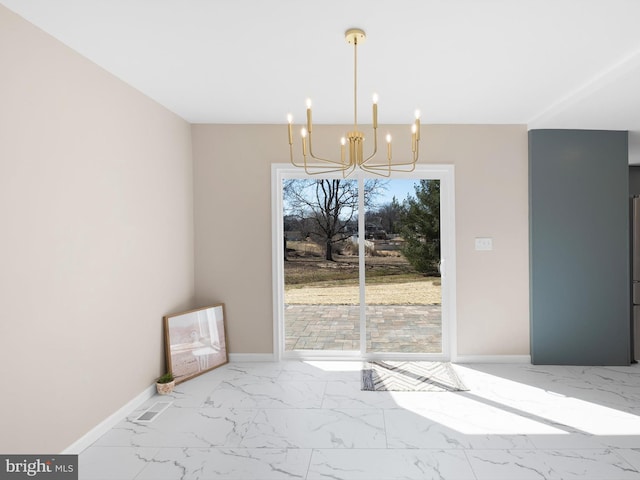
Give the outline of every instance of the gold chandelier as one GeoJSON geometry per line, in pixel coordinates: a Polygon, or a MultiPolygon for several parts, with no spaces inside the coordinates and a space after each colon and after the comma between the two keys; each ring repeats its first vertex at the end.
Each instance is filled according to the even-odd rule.
{"type": "Polygon", "coordinates": [[[312,175],[334,172],[342,172],[344,178],[349,175],[357,168],[381,176],[388,177],[395,171],[409,172],[414,170],[419,154],[420,128],[420,112],[416,109],[415,120],[411,127],[411,159],[399,162],[393,161],[392,152],[391,135],[387,133],[386,138],[387,146],[386,161],[374,160],[378,152],[378,141],[377,94],[373,94],[373,151],[370,156],[365,158],[363,149],[365,137],[363,132],[359,130],[357,119],[357,46],[365,42],[366,36],[362,29],[353,28],[346,31],[345,36],[346,41],[354,46],[354,120],[353,131],[348,132],[346,137],[341,137],[340,160],[319,157],[314,154],[312,139],[312,121],[311,100],[307,98],[307,105],[306,114],[307,118],[306,127],[301,127],[302,162],[298,162],[294,159],[292,114],[288,114],[288,137],[291,163],[297,167],[304,168],[306,173],[312,175]]]}

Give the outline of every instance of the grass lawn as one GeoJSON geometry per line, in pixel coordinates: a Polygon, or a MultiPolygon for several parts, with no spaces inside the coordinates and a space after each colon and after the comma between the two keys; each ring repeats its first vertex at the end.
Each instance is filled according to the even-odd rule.
{"type": "MultiPolygon", "coordinates": [[[[359,286],[358,256],[334,254],[334,262],[325,261],[320,247],[310,242],[289,242],[289,260],[284,263],[285,285],[285,304],[357,304],[359,300],[359,286]]],[[[366,257],[366,295],[368,304],[392,305],[441,304],[440,277],[428,277],[415,271],[406,259],[397,252],[388,252],[385,254],[366,257]]]]}

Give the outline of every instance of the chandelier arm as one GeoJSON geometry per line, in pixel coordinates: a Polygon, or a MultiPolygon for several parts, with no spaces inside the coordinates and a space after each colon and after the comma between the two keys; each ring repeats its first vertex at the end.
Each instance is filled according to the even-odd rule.
{"type": "Polygon", "coordinates": [[[305,164],[300,164],[296,163],[294,157],[293,147],[294,146],[290,145],[290,161],[293,166],[300,168],[306,168],[305,164]]]}
{"type": "Polygon", "coordinates": [[[414,170],[417,161],[419,157],[419,140],[416,141],[416,148],[414,152],[412,152],[412,157],[413,157],[411,161],[396,163],[390,163],[390,158],[388,163],[380,163],[376,164],[374,163],[366,165],[365,164],[366,168],[373,169],[386,169],[388,168],[392,171],[396,171],[409,172],[414,170]],[[395,167],[405,167],[408,166],[412,166],[411,171],[404,168],[400,169],[396,169],[395,167]]]}
{"type": "Polygon", "coordinates": [[[303,167],[307,173],[312,174],[316,174],[334,172],[342,172],[348,170],[351,166],[347,165],[335,167],[328,165],[324,165],[311,163],[305,161],[303,165],[300,165],[300,167],[303,167]]]}
{"type": "Polygon", "coordinates": [[[304,166],[305,172],[309,175],[317,175],[336,172],[342,172],[344,176],[344,171],[348,169],[348,165],[343,165],[339,167],[334,168],[329,166],[319,165],[307,163],[305,156],[304,158],[304,166]]]}
{"type": "MultiPolygon", "coordinates": [[[[307,165],[303,167],[305,171],[308,175],[318,175],[336,172],[341,172],[344,174],[345,171],[349,170],[349,167],[343,168],[331,168],[319,166],[311,165],[307,165]],[[312,171],[309,169],[320,169],[317,171],[312,171]]],[[[349,175],[351,172],[350,173],[345,175],[349,175]]]]}
{"type": "Polygon", "coordinates": [[[392,172],[410,173],[414,171],[416,164],[414,163],[401,164],[405,166],[404,168],[397,168],[402,165],[370,166],[363,167],[363,170],[375,174],[383,176],[387,176],[392,172]],[[382,171],[382,172],[386,172],[389,174],[378,173],[382,171]]]}
{"type": "Polygon", "coordinates": [[[343,174],[343,178],[347,178],[349,175],[355,171],[355,165],[351,165],[350,167],[343,170],[342,173],[343,174]]]}
{"type": "Polygon", "coordinates": [[[390,177],[391,173],[391,169],[382,170],[382,173],[377,170],[378,169],[373,169],[369,167],[362,165],[361,164],[361,169],[366,172],[383,177],[390,177]]]}
{"type": "Polygon", "coordinates": [[[388,170],[394,172],[412,172],[415,168],[416,164],[412,162],[407,162],[407,163],[388,165],[380,165],[366,166],[365,168],[370,171],[379,170],[388,170]],[[396,168],[398,167],[409,167],[407,168],[396,168]]]}
{"type": "Polygon", "coordinates": [[[325,162],[336,165],[345,165],[340,161],[328,159],[314,155],[313,151],[312,142],[312,134],[310,133],[308,134],[309,142],[309,154],[313,159],[325,162]]]}
{"type": "Polygon", "coordinates": [[[370,164],[364,165],[365,169],[376,170],[387,170],[401,172],[410,172],[414,170],[417,162],[418,158],[417,152],[413,154],[413,160],[409,161],[397,163],[388,163],[370,164]],[[410,169],[403,167],[411,167],[410,169]],[[396,168],[401,167],[403,168],[396,168]]]}
{"type": "Polygon", "coordinates": [[[386,163],[371,163],[367,165],[367,167],[372,168],[385,168],[388,166],[392,167],[399,166],[404,166],[413,165],[417,162],[417,157],[413,157],[412,160],[402,162],[386,163]]]}
{"type": "Polygon", "coordinates": [[[350,164],[343,164],[342,162],[335,160],[326,159],[321,157],[317,157],[311,153],[310,157],[315,160],[322,162],[328,163],[332,165],[342,165],[346,167],[350,166],[348,165],[350,164]]]}
{"type": "MultiPolygon", "coordinates": [[[[306,160],[306,156],[303,156],[303,163],[296,163],[293,150],[293,146],[290,144],[290,161],[292,165],[298,168],[304,168],[305,172],[310,175],[315,175],[323,173],[337,172],[339,171],[344,172],[349,169],[349,165],[345,164],[344,166],[335,168],[321,165],[317,165],[309,164],[306,160]],[[313,172],[309,169],[318,169],[321,171],[313,172]]],[[[330,163],[335,163],[339,164],[339,162],[327,161],[330,163]]]]}
{"type": "Polygon", "coordinates": [[[402,167],[415,166],[417,161],[413,160],[411,161],[403,162],[399,163],[385,164],[373,164],[365,165],[366,168],[371,169],[379,169],[377,170],[386,169],[390,169],[393,171],[406,171],[405,167],[401,169],[397,169],[394,167],[402,167]]]}
{"type": "Polygon", "coordinates": [[[367,163],[370,160],[377,154],[378,148],[378,146],[377,127],[373,127],[374,133],[374,148],[373,153],[362,162],[363,165],[367,163]]]}

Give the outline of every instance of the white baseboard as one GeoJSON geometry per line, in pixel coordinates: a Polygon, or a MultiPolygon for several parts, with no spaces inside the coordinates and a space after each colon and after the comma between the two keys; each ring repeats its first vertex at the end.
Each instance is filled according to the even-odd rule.
{"type": "Polygon", "coordinates": [[[274,354],[262,354],[240,353],[235,353],[237,354],[230,353],[229,358],[230,362],[272,362],[277,360],[274,354]]]}
{"type": "Polygon", "coordinates": [[[456,363],[520,363],[531,364],[531,355],[458,355],[453,362],[456,363]]]}
{"type": "Polygon", "coordinates": [[[61,454],[79,454],[84,450],[90,446],[103,435],[125,418],[133,411],[142,404],[151,398],[156,394],[156,385],[154,383],[118,410],[88,432],[79,439],[62,451],[61,454]]]}

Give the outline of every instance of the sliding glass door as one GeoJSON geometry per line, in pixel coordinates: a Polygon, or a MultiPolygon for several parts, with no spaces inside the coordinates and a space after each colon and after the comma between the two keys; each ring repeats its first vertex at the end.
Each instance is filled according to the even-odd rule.
{"type": "Polygon", "coordinates": [[[439,270],[440,260],[440,181],[436,179],[390,179],[383,184],[383,189],[374,201],[368,202],[365,207],[365,251],[363,259],[365,267],[365,309],[366,353],[390,352],[442,354],[442,310],[441,281],[439,270]]]}
{"type": "Polygon", "coordinates": [[[450,310],[447,300],[452,277],[444,274],[443,265],[452,254],[452,167],[419,168],[410,176],[386,179],[361,176],[353,178],[322,178],[302,176],[298,170],[275,166],[273,175],[274,209],[274,314],[276,318],[274,341],[281,357],[367,357],[404,356],[449,357],[450,310]]]}
{"type": "Polygon", "coordinates": [[[284,327],[285,351],[360,351],[359,285],[358,228],[359,189],[357,180],[324,178],[304,179],[285,178],[282,183],[282,200],[284,308],[284,327]]]}

